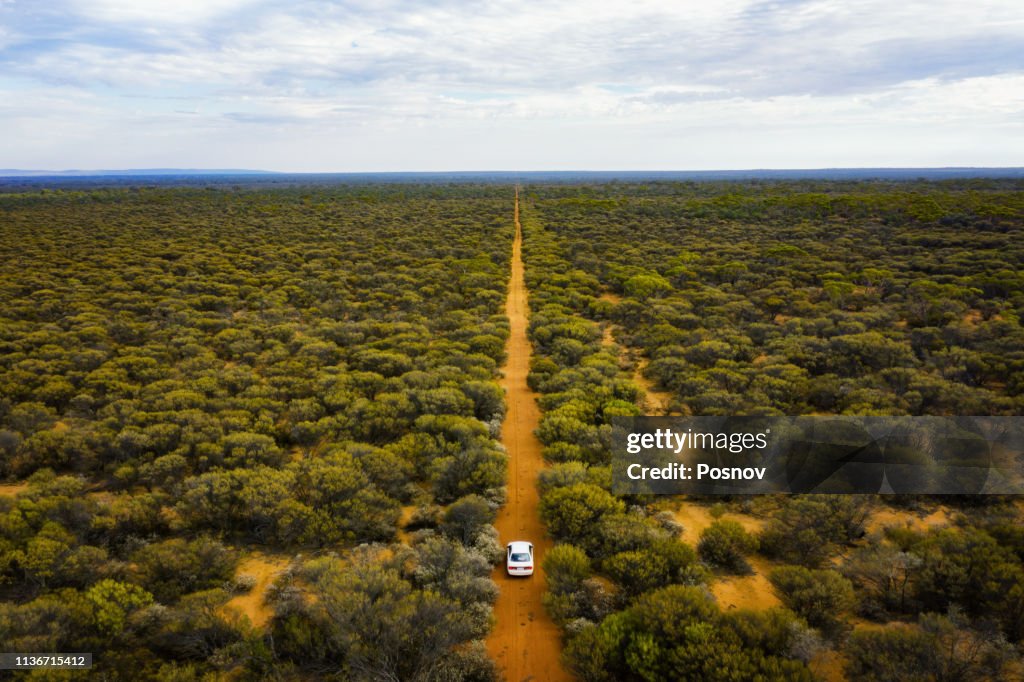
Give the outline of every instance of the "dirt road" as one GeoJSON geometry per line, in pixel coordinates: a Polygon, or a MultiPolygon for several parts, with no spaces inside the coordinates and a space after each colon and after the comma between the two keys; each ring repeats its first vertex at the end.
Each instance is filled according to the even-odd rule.
{"type": "Polygon", "coordinates": [[[560,631],[544,610],[541,602],[545,581],[540,565],[545,552],[552,545],[539,518],[539,495],[535,484],[538,472],[544,466],[540,444],[533,432],[540,420],[540,412],[533,393],[526,384],[532,346],[527,339],[528,305],[521,254],[522,231],[519,219],[519,201],[517,190],[514,213],[516,234],[513,249],[506,313],[510,321],[510,333],[506,346],[507,358],[502,380],[508,407],[502,430],[502,441],[510,456],[509,467],[508,500],[495,521],[502,544],[515,540],[527,540],[535,545],[535,574],[528,578],[508,578],[503,565],[495,570],[493,576],[501,591],[495,607],[496,624],[486,643],[489,652],[509,682],[553,682],[575,679],[562,668],[559,658],[561,651],[560,631]]]}

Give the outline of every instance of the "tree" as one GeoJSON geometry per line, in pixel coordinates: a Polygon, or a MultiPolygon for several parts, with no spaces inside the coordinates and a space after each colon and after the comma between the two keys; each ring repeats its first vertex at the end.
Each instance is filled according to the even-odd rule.
{"type": "Polygon", "coordinates": [[[123,631],[128,618],[131,613],[152,603],[153,595],[136,585],[109,579],[104,579],[92,586],[86,593],[86,597],[93,605],[96,625],[103,632],[110,635],[118,635],[123,631]]]}
{"type": "Polygon", "coordinates": [[[672,586],[643,595],[630,609],[613,614],[597,625],[583,629],[567,645],[566,656],[575,672],[588,682],[642,679],[727,680],[731,679],[812,680],[811,673],[802,663],[778,657],[776,652],[769,653],[757,648],[744,648],[737,632],[733,630],[728,619],[723,619],[711,597],[699,587],[672,586]]]}
{"type": "Polygon", "coordinates": [[[894,682],[908,680],[924,682],[947,681],[995,682],[1006,678],[1009,652],[1005,643],[962,628],[952,619],[934,614],[923,614],[916,625],[891,625],[882,629],[856,630],[851,636],[847,647],[848,663],[845,671],[853,678],[870,682],[894,682]]]}
{"type": "Polygon", "coordinates": [[[672,291],[672,284],[656,273],[634,275],[623,283],[623,289],[626,295],[637,299],[644,300],[654,297],[662,296],[667,292],[672,291]]]}
{"type": "Polygon", "coordinates": [[[838,618],[841,613],[851,608],[854,602],[854,591],[850,581],[835,571],[831,570],[813,570],[798,566],[787,566],[774,569],[769,576],[771,582],[779,592],[784,603],[798,614],[805,618],[809,625],[820,628],[829,633],[836,633],[840,624],[838,618]]]}
{"type": "Polygon", "coordinates": [[[751,570],[744,556],[756,550],[758,545],[757,539],[751,535],[736,521],[729,519],[717,519],[701,533],[697,548],[698,554],[704,561],[737,573],[746,573],[751,570]]]}
{"type": "Polygon", "coordinates": [[[175,538],[144,546],[132,555],[133,573],[138,581],[162,603],[173,603],[186,593],[220,586],[232,578],[239,559],[236,552],[231,551],[215,539],[203,537],[191,541],[175,538]]]}
{"type": "Polygon", "coordinates": [[[554,489],[541,499],[540,513],[551,534],[558,539],[576,544],[593,538],[595,526],[605,515],[624,512],[624,504],[605,490],[590,484],[583,483],[554,489]]]}
{"type": "Polygon", "coordinates": [[[795,497],[787,501],[776,517],[772,519],[759,538],[761,550],[769,555],[809,567],[819,567],[836,547],[848,544],[864,534],[864,524],[870,509],[867,499],[863,496],[843,495],[811,495],[795,497]]]}
{"type": "Polygon", "coordinates": [[[460,497],[471,494],[483,495],[490,494],[504,485],[507,466],[507,458],[505,454],[494,449],[475,446],[471,446],[452,455],[435,460],[432,475],[435,499],[442,504],[450,502],[460,497]]]}
{"type": "Polygon", "coordinates": [[[351,679],[432,679],[433,673],[455,646],[483,633],[463,612],[458,604],[442,597],[435,592],[414,590],[395,570],[364,564],[344,568],[336,559],[319,566],[312,587],[317,601],[306,614],[293,613],[279,620],[275,637],[283,656],[304,667],[329,662],[340,662],[345,675],[351,679]]]}
{"type": "Polygon", "coordinates": [[[922,561],[921,557],[888,544],[872,542],[866,546],[856,549],[842,566],[840,571],[855,584],[858,589],[861,602],[860,610],[869,613],[884,611],[906,612],[915,603],[917,577],[922,561]]]}
{"type": "Polygon", "coordinates": [[[548,550],[543,560],[543,564],[548,590],[555,594],[564,594],[577,591],[585,580],[591,576],[591,569],[590,560],[582,550],[570,544],[560,544],[548,550]]]}
{"type": "MultiPolygon", "coordinates": [[[[436,592],[465,606],[466,616],[485,614],[490,610],[480,610],[479,605],[493,603],[498,593],[498,587],[488,578],[491,568],[491,562],[474,548],[468,548],[451,539],[435,536],[429,536],[415,545],[417,560],[413,575],[416,584],[423,589],[436,592]]],[[[484,621],[478,626],[485,629],[488,622],[484,621]]]]}
{"type": "Polygon", "coordinates": [[[629,551],[617,554],[604,561],[602,565],[605,572],[628,594],[635,596],[656,588],[663,587],[671,582],[667,561],[662,557],[654,553],[643,551],[629,551]]]}
{"type": "Polygon", "coordinates": [[[485,499],[477,495],[468,495],[451,504],[446,511],[440,529],[445,534],[467,545],[472,543],[484,527],[493,522],[495,515],[494,511],[485,499]]]}

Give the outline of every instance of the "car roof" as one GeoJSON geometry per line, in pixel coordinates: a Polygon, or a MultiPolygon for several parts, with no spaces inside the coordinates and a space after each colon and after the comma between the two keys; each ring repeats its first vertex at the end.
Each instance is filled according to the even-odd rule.
{"type": "Polygon", "coordinates": [[[532,543],[525,541],[515,541],[508,543],[507,548],[516,551],[525,551],[532,548],[532,543]]]}

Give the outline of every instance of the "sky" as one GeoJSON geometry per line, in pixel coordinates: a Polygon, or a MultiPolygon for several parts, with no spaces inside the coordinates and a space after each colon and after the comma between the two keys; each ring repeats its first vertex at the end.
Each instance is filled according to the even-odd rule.
{"type": "Polygon", "coordinates": [[[0,169],[241,168],[298,172],[502,170],[667,170],[864,167],[1024,166],[1024,4],[1019,0],[837,0],[509,1],[421,0],[416,2],[293,0],[0,0],[0,169]]]}

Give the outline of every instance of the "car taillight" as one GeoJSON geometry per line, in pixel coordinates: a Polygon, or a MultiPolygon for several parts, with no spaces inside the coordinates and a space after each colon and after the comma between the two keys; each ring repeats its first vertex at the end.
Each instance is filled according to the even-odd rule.
{"type": "Polygon", "coordinates": [[[522,567],[526,570],[532,570],[533,568],[533,566],[532,565],[529,565],[522,567]]]}

